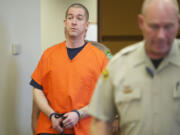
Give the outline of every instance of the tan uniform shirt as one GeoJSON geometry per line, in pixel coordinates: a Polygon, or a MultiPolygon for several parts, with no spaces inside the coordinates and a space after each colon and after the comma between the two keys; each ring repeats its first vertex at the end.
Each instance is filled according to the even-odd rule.
{"type": "Polygon", "coordinates": [[[170,52],[168,56],[162,61],[157,69],[155,69],[151,61],[147,56],[145,52],[144,46],[144,42],[140,42],[121,51],[113,57],[108,66],[106,70],[103,71],[102,75],[99,80],[89,108],[89,113],[95,117],[102,120],[107,121],[112,121],[116,113],[118,113],[120,117],[120,127],[121,135],[180,135],[180,41],[175,40],[173,44],[170,52]]]}

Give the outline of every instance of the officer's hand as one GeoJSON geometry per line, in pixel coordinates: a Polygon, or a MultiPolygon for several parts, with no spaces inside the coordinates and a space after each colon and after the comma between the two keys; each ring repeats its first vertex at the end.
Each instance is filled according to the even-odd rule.
{"type": "Polygon", "coordinates": [[[70,112],[65,114],[64,113],[64,117],[66,117],[63,121],[64,128],[73,128],[79,120],[79,117],[77,113],[75,112],[70,112]]]}
{"type": "Polygon", "coordinates": [[[52,128],[59,132],[60,133],[62,133],[64,131],[63,127],[60,126],[60,122],[62,122],[62,118],[55,118],[55,116],[53,116],[51,120],[52,124],[52,128]]]}
{"type": "Polygon", "coordinates": [[[113,133],[114,133],[118,132],[119,126],[119,119],[115,119],[112,123],[112,129],[113,133]]]}

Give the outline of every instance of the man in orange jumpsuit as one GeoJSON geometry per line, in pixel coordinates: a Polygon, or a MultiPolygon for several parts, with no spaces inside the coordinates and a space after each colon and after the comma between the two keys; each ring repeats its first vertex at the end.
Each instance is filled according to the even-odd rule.
{"type": "Polygon", "coordinates": [[[82,5],[77,3],[72,5],[67,9],[66,16],[64,22],[66,41],[53,46],[53,47],[47,49],[43,54],[40,60],[38,65],[32,75],[32,79],[30,83],[33,87],[33,100],[40,110],[40,116],[39,114],[36,130],[36,134],[43,135],[61,134],[68,135],[89,135],[89,126],[91,119],[87,113],[89,101],[94,90],[95,85],[98,78],[100,74],[106,65],[108,61],[108,59],[104,53],[95,47],[90,43],[86,42],[84,39],[89,24],[88,20],[89,16],[88,10],[82,5]]]}

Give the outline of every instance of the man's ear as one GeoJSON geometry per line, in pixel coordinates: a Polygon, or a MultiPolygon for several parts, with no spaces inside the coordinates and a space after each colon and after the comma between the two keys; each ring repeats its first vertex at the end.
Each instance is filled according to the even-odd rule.
{"type": "Polygon", "coordinates": [[[139,14],[138,17],[138,24],[140,29],[142,30],[144,25],[144,16],[141,14],[139,14]]]}
{"type": "Polygon", "coordinates": [[[66,24],[66,19],[64,19],[64,28],[66,24]]]}
{"type": "Polygon", "coordinates": [[[86,25],[86,31],[87,31],[90,24],[89,20],[86,25]]]}

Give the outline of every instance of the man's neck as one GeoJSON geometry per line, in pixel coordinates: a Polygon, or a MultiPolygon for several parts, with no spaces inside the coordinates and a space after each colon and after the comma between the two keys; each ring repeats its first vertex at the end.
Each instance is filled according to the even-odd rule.
{"type": "Polygon", "coordinates": [[[71,48],[78,48],[84,45],[85,42],[84,39],[67,39],[66,42],[66,47],[71,48]]]}

